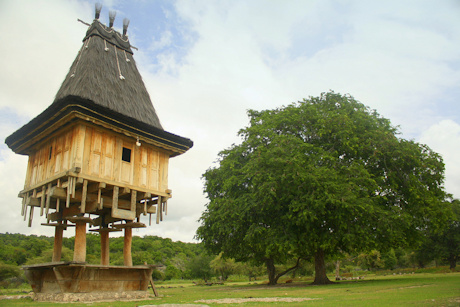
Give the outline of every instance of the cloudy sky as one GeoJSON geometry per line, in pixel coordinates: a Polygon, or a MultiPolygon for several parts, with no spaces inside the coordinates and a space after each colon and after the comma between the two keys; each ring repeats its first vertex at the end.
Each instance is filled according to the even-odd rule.
{"type": "MultiPolygon", "coordinates": [[[[403,137],[427,144],[443,156],[446,166],[446,191],[460,198],[460,0],[331,1],[295,0],[163,1],[103,1],[101,21],[108,23],[108,10],[117,10],[116,28],[121,29],[123,17],[131,20],[128,32],[131,43],[139,49],[134,56],[165,130],[192,139],[195,145],[189,152],[170,161],[170,187],[173,191],[165,221],[133,234],[138,235],[150,234],[192,243],[200,215],[206,204],[201,176],[216,161],[218,152],[239,141],[236,132],[248,124],[246,109],[273,109],[329,90],[350,94],[399,126],[403,137]]],[[[94,1],[38,1],[0,0],[0,31],[2,39],[0,46],[0,139],[4,139],[50,105],[82,43],[87,28],[77,18],[90,23],[94,17],[94,1]]],[[[0,232],[54,235],[53,230],[39,225],[45,218],[35,218],[33,227],[29,228],[20,215],[21,200],[16,196],[24,185],[27,157],[16,155],[1,141],[0,148],[0,232]]],[[[75,235],[70,229],[66,236],[75,235]]]]}

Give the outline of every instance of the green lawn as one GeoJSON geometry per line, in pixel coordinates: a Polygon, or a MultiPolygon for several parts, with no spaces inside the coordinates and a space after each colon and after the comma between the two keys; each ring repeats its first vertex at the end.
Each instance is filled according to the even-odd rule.
{"type": "MultiPolygon", "coordinates": [[[[224,285],[196,286],[189,282],[183,283],[176,282],[156,284],[161,297],[146,301],[93,303],[89,304],[76,303],[71,306],[134,306],[164,304],[206,304],[212,306],[308,306],[460,306],[460,273],[431,274],[426,273],[418,274],[381,276],[367,276],[365,280],[341,281],[333,285],[321,286],[312,286],[305,280],[270,287],[261,282],[257,284],[245,282],[228,283],[224,285]],[[245,299],[243,303],[223,303],[197,302],[201,300],[222,300],[225,299],[245,299]],[[302,301],[292,302],[283,301],[273,302],[261,302],[253,301],[261,298],[282,300],[297,299],[311,299],[302,301]]],[[[0,300],[0,306],[62,306],[62,304],[44,303],[37,303],[29,299],[21,299],[17,300],[0,300]]]]}

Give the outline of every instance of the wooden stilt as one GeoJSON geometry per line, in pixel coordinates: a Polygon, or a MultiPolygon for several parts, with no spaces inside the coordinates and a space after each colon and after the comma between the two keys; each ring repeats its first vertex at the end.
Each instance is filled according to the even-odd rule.
{"type": "Polygon", "coordinates": [[[34,212],[34,207],[32,206],[30,206],[30,211],[29,216],[28,227],[31,227],[32,225],[33,216],[34,212]]]}
{"type": "Polygon", "coordinates": [[[118,200],[119,192],[119,188],[118,186],[114,186],[113,190],[113,194],[112,209],[118,209],[118,200]]]}
{"type": "Polygon", "coordinates": [[[131,204],[130,211],[132,212],[136,212],[137,195],[137,191],[136,190],[132,190],[131,193],[131,204]]]}
{"type": "Polygon", "coordinates": [[[101,243],[101,265],[109,265],[109,231],[105,231],[101,230],[100,233],[101,239],[100,237],[101,243]]]}
{"type": "Polygon", "coordinates": [[[157,204],[156,217],[156,224],[159,224],[160,222],[160,217],[161,207],[162,197],[160,196],[158,196],[157,204]]]}
{"type": "Polygon", "coordinates": [[[24,218],[24,221],[26,221],[27,217],[27,208],[30,207],[26,205],[24,211],[24,216],[23,214],[24,218]]]}
{"type": "Polygon", "coordinates": [[[78,262],[85,262],[86,260],[86,222],[82,221],[77,221],[76,224],[75,234],[74,253],[73,261],[78,262]]]}
{"type": "Polygon", "coordinates": [[[43,216],[45,204],[46,196],[46,187],[45,185],[43,186],[42,187],[41,201],[40,206],[40,216],[43,216]]]}
{"type": "Polygon", "coordinates": [[[82,195],[80,211],[81,213],[85,213],[86,207],[87,190],[88,186],[88,181],[86,180],[83,181],[82,195]]]}
{"type": "Polygon", "coordinates": [[[46,218],[48,215],[50,205],[51,197],[51,189],[52,185],[50,182],[48,185],[46,196],[45,213],[46,218]]]}
{"type": "Polygon", "coordinates": [[[66,226],[56,226],[55,229],[54,245],[53,249],[52,262],[59,262],[61,259],[62,249],[63,235],[63,231],[65,227],[66,226]]]}
{"type": "Polygon", "coordinates": [[[26,206],[26,201],[28,197],[28,193],[26,193],[23,198],[22,203],[22,205],[21,216],[25,216],[26,206]]]}
{"type": "MultiPolygon", "coordinates": [[[[56,203],[56,212],[59,212],[60,210],[60,200],[61,199],[57,198],[56,203]]],[[[61,181],[59,178],[57,181],[57,186],[58,188],[61,187],[61,181]]],[[[50,192],[51,194],[51,191],[50,192]]]]}
{"type": "Polygon", "coordinates": [[[124,230],[124,250],[123,248],[124,256],[124,265],[127,266],[131,266],[133,265],[132,260],[131,248],[132,242],[132,228],[130,227],[126,227],[124,230]]]}

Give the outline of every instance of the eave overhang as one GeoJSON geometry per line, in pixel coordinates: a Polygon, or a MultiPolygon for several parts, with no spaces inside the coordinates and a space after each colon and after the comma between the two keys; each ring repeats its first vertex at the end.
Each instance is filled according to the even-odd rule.
{"type": "Polygon", "coordinates": [[[78,120],[87,121],[100,126],[107,128],[134,138],[138,138],[142,141],[165,149],[171,152],[171,158],[184,153],[193,146],[193,142],[189,139],[171,133],[147,124],[136,119],[127,117],[95,103],[90,100],[75,96],[68,96],[57,101],[51,105],[44,111],[28,123],[6,138],[5,142],[16,154],[29,155],[35,146],[42,142],[52,134],[60,129],[78,120]]]}

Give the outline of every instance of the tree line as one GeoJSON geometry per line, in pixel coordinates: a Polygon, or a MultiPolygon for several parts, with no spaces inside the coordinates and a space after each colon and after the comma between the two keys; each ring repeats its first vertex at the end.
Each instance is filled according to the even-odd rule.
{"type": "MultiPolygon", "coordinates": [[[[155,280],[187,279],[208,281],[214,279],[225,282],[231,275],[237,275],[239,279],[253,280],[265,280],[268,276],[265,265],[257,265],[253,261],[239,262],[234,259],[224,257],[222,253],[213,256],[207,252],[202,243],[192,243],[174,242],[170,239],[166,239],[154,236],[146,236],[142,237],[134,236],[132,249],[134,266],[146,263],[159,266],[152,275],[155,280]]],[[[345,254],[340,258],[326,262],[326,271],[330,274],[337,273],[337,261],[340,261],[339,270],[339,275],[348,275],[358,271],[373,271],[412,268],[422,268],[434,265],[438,266],[451,264],[450,257],[452,246],[447,246],[428,237],[425,242],[416,249],[392,248],[385,252],[373,250],[356,254],[345,254]],[[427,246],[431,247],[430,252],[426,252],[427,246]]],[[[24,277],[20,266],[51,262],[54,238],[45,236],[2,233],[0,237],[0,287],[16,286],[21,283],[27,282],[24,277]]],[[[294,270],[287,271],[296,264],[297,259],[293,257],[288,257],[284,264],[274,264],[278,272],[287,272],[289,277],[308,277],[313,276],[315,268],[313,262],[301,261],[294,270]]],[[[91,264],[100,264],[100,238],[95,234],[87,234],[87,261],[91,264]]],[[[123,238],[110,238],[110,253],[112,265],[123,265],[123,238]]],[[[74,237],[63,238],[62,261],[72,261],[74,237]]]]}

